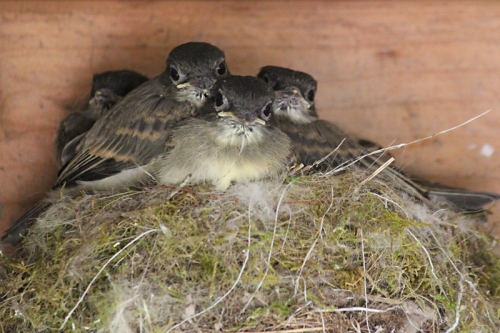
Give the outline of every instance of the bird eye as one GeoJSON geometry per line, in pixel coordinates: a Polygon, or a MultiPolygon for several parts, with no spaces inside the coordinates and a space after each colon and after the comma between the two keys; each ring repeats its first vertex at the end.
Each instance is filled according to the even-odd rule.
{"type": "Polygon", "coordinates": [[[274,90],[277,90],[278,83],[279,82],[274,79],[270,78],[267,74],[258,77],[262,80],[267,84],[274,90]]]}
{"type": "Polygon", "coordinates": [[[219,91],[216,95],[215,100],[215,106],[218,107],[222,106],[224,102],[222,93],[220,92],[219,91]]]}
{"type": "Polygon", "coordinates": [[[314,89],[311,89],[307,94],[307,96],[306,96],[309,101],[312,102],[313,102],[315,97],[315,93],[314,89]]]}
{"type": "Polygon", "coordinates": [[[224,61],[222,62],[217,66],[216,71],[218,75],[222,75],[226,74],[227,70],[226,66],[224,61]]]}
{"type": "Polygon", "coordinates": [[[273,103],[269,103],[262,109],[261,118],[266,121],[268,121],[270,119],[271,115],[271,104],[273,103]]]}
{"type": "Polygon", "coordinates": [[[180,78],[180,76],[178,72],[175,68],[171,68],[170,71],[170,75],[172,79],[174,82],[179,80],[180,78]]]}

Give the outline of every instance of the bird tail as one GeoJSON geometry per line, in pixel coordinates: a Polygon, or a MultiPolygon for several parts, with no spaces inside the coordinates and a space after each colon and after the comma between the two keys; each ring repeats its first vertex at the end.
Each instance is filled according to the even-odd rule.
{"type": "Polygon", "coordinates": [[[430,199],[443,199],[455,205],[458,209],[468,213],[475,213],[483,211],[485,207],[492,204],[496,201],[500,199],[500,194],[489,192],[478,192],[460,189],[436,188],[438,189],[429,189],[427,194],[430,199]]]}
{"type": "Polygon", "coordinates": [[[0,240],[0,244],[5,244],[16,245],[20,243],[26,236],[30,227],[34,224],[39,216],[49,208],[50,203],[46,202],[40,202],[34,206],[27,212],[23,215],[8,229],[4,233],[0,240]]]}
{"type": "MultiPolygon", "coordinates": [[[[421,200],[425,198],[431,200],[444,200],[455,206],[460,212],[467,213],[480,213],[484,211],[486,207],[492,204],[496,201],[500,199],[500,194],[491,192],[479,192],[462,189],[447,188],[438,184],[430,185],[423,181],[412,179],[396,168],[389,166],[382,171],[382,174],[391,179],[409,194],[421,200]]],[[[369,156],[361,161],[368,169],[373,169],[387,160],[383,158],[378,160],[376,156],[369,156]]]]}

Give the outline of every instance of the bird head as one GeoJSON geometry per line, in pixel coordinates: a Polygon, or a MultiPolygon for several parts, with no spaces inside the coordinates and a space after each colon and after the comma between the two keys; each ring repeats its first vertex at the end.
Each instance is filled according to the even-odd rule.
{"type": "Polygon", "coordinates": [[[119,70],[115,71],[109,71],[93,75],[92,88],[89,101],[90,109],[94,114],[90,115],[94,120],[98,118],[131,91],[143,83],[149,80],[149,78],[139,73],[129,70],[119,70]]]}
{"type": "Polygon", "coordinates": [[[141,74],[134,71],[128,70],[116,70],[112,71],[108,71],[101,73],[93,75],[91,97],[94,97],[99,90],[106,88],[113,94],[118,96],[123,97],[131,91],[143,83],[149,80],[149,78],[141,74]]]}
{"type": "Polygon", "coordinates": [[[271,66],[266,66],[261,69],[257,77],[266,83],[275,91],[276,97],[273,104],[273,111],[276,117],[285,117],[294,122],[300,123],[309,122],[317,118],[314,102],[317,88],[317,81],[309,74],[281,67],[271,66]]]}
{"type": "Polygon", "coordinates": [[[204,105],[207,99],[213,95],[213,88],[215,83],[220,79],[229,76],[229,70],[226,64],[225,56],[222,50],[208,43],[198,42],[190,42],[178,46],[171,51],[167,59],[167,66],[163,75],[178,89],[178,100],[183,100],[191,102],[195,106],[200,107],[204,105]]]}
{"type": "Polygon", "coordinates": [[[213,109],[216,111],[219,118],[226,118],[236,124],[250,128],[254,126],[266,126],[271,117],[272,111],[272,104],[274,99],[274,95],[271,89],[263,82],[251,76],[232,76],[225,79],[221,80],[217,87],[213,103],[213,109]]]}

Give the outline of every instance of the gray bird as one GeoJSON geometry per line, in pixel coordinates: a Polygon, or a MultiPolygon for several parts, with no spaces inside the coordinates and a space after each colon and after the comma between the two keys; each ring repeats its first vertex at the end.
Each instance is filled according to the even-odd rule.
{"type": "MultiPolygon", "coordinates": [[[[212,95],[213,87],[217,80],[229,76],[224,53],[218,48],[208,43],[190,42],[178,46],[171,51],[166,62],[166,69],[158,76],[144,83],[129,93],[100,118],[81,139],[75,150],[77,154],[59,171],[53,190],[58,190],[62,187],[89,190],[117,190],[150,179],[154,159],[164,152],[173,128],[181,121],[197,115],[198,111],[212,95]]],[[[14,244],[19,243],[40,214],[47,208],[47,203],[41,202],[16,221],[5,233],[0,242],[14,244]]]]}
{"type": "Polygon", "coordinates": [[[147,167],[153,159],[163,152],[170,137],[171,131],[181,121],[194,116],[212,94],[212,87],[216,81],[229,75],[224,53],[216,47],[208,43],[190,42],[174,48],[168,56],[166,69],[163,73],[141,85],[129,93],[101,118],[94,125],[84,136],[77,148],[79,152],[59,173],[55,187],[80,185],[83,189],[100,189],[113,190],[128,186],[148,178],[150,171],[147,167]]]}
{"type": "Polygon", "coordinates": [[[272,113],[272,105],[275,93],[263,82],[254,77],[232,76],[218,82],[216,93],[210,104],[205,106],[200,117],[187,120],[174,131],[170,143],[171,149],[159,163],[158,179],[161,184],[179,184],[189,175],[189,181],[194,183],[209,182],[215,185],[216,190],[225,190],[233,182],[242,182],[279,176],[286,168],[291,156],[291,142],[287,135],[269,124],[272,113]]]}
{"type": "MultiPolygon", "coordinates": [[[[314,103],[317,87],[317,81],[309,74],[285,68],[272,66],[266,66],[261,69],[257,76],[272,87],[276,94],[276,98],[273,105],[274,123],[292,139],[294,152],[299,163],[307,165],[312,165],[334,151],[338,147],[340,148],[315,167],[315,169],[324,171],[347,165],[360,157],[373,151],[373,144],[362,145],[355,139],[349,136],[338,126],[330,122],[318,118],[314,103]]],[[[435,198],[445,200],[453,204],[460,210],[464,212],[477,212],[482,211],[484,206],[492,203],[500,198],[500,194],[488,192],[477,192],[460,189],[445,188],[439,185],[428,187],[421,181],[409,178],[399,169],[389,166],[383,170],[382,174],[389,177],[402,188],[415,197],[423,199],[435,198]]],[[[391,157],[387,155],[371,155],[361,159],[356,163],[370,170],[374,171],[391,157]]]]}
{"type": "Polygon", "coordinates": [[[317,81],[309,74],[280,67],[266,66],[260,70],[258,77],[272,87],[276,95],[273,105],[273,123],[289,136],[293,143],[293,148],[298,162],[308,166],[320,160],[333,151],[342,143],[341,147],[327,159],[315,167],[318,170],[326,171],[353,160],[367,152],[357,142],[346,134],[340,127],[333,123],[319,119],[315,109],[315,97],[317,89],[317,81]]]}
{"type": "Polygon", "coordinates": [[[83,136],[93,125],[102,116],[113,106],[132,90],[143,83],[149,80],[149,78],[139,73],[129,70],[120,70],[116,71],[109,71],[93,75],[92,88],[87,106],[84,110],[68,114],[61,122],[57,132],[55,145],[57,161],[63,166],[72,158],[76,155],[76,148],[80,142],[83,136]]]}

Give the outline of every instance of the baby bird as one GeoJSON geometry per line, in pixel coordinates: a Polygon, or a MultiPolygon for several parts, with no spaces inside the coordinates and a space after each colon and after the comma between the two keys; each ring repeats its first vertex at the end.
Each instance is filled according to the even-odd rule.
{"type": "MultiPolygon", "coordinates": [[[[366,148],[353,138],[347,135],[341,128],[334,124],[318,118],[314,103],[318,83],[309,74],[285,68],[272,66],[266,66],[261,69],[257,76],[272,87],[276,94],[276,98],[273,104],[274,121],[276,125],[291,138],[294,152],[299,162],[309,166],[320,160],[332,152],[338,147],[338,150],[315,167],[318,170],[326,171],[349,163],[370,152],[371,148],[366,148]]],[[[381,171],[383,175],[388,176],[403,187],[410,195],[419,198],[428,199],[432,198],[443,199],[453,204],[460,210],[466,212],[477,212],[483,210],[484,206],[492,203],[500,198],[499,194],[487,192],[478,192],[440,187],[430,187],[420,184],[418,180],[410,179],[399,170],[390,166],[381,171]]],[[[389,159],[389,156],[371,155],[361,159],[357,162],[373,172],[389,159]]]]}
{"type": "MultiPolygon", "coordinates": [[[[100,118],[94,124],[83,136],[74,150],[76,154],[60,170],[53,190],[58,190],[62,187],[87,190],[105,190],[110,191],[122,189],[150,178],[152,162],[164,152],[172,131],[181,121],[197,115],[198,111],[212,95],[213,86],[217,80],[229,76],[224,53],[218,48],[208,43],[190,42],[178,46],[171,51],[166,62],[166,69],[158,76],[142,84],[129,93],[100,118]]],[[[18,219],[5,233],[0,242],[14,244],[19,243],[40,214],[47,209],[48,204],[42,201],[18,219]]]]}
{"type": "Polygon", "coordinates": [[[139,73],[129,70],[121,70],[117,71],[109,71],[93,75],[92,88],[89,101],[87,106],[84,110],[68,114],[61,122],[57,132],[55,147],[56,149],[56,157],[61,166],[65,165],[76,153],[76,148],[84,134],[92,127],[96,120],[103,116],[106,112],[132,90],[149,79],[145,76],[139,73]]]}
{"type": "Polygon", "coordinates": [[[60,170],[55,187],[79,185],[83,189],[96,189],[115,190],[135,184],[150,177],[147,167],[153,159],[163,153],[172,131],[179,122],[194,116],[212,94],[212,87],[216,81],[229,75],[224,53],[219,49],[211,44],[199,42],[190,42],[174,48],[169,54],[165,71],[158,76],[144,83],[129,93],[101,118],[94,125],[84,136],[77,148],[78,154],[60,170]]]}
{"type": "MultiPolygon", "coordinates": [[[[356,140],[348,136],[340,127],[333,123],[319,119],[315,109],[315,97],[317,89],[317,81],[309,74],[285,68],[272,66],[266,66],[260,70],[258,77],[271,86],[275,92],[276,96],[273,106],[273,123],[291,138],[295,155],[299,163],[310,165],[322,159],[340,146],[330,157],[315,166],[316,170],[326,171],[352,161],[367,152],[356,140]]],[[[368,162],[372,164],[373,160],[368,162]]]]}
{"type": "Polygon", "coordinates": [[[274,93],[265,83],[253,77],[232,76],[219,82],[214,98],[202,109],[203,116],[187,120],[174,130],[170,144],[171,149],[160,162],[158,177],[160,184],[179,184],[189,175],[189,181],[194,183],[209,182],[215,185],[216,190],[226,190],[232,182],[240,182],[277,177],[285,170],[291,155],[291,142],[287,135],[269,123],[272,116],[274,93]]]}

